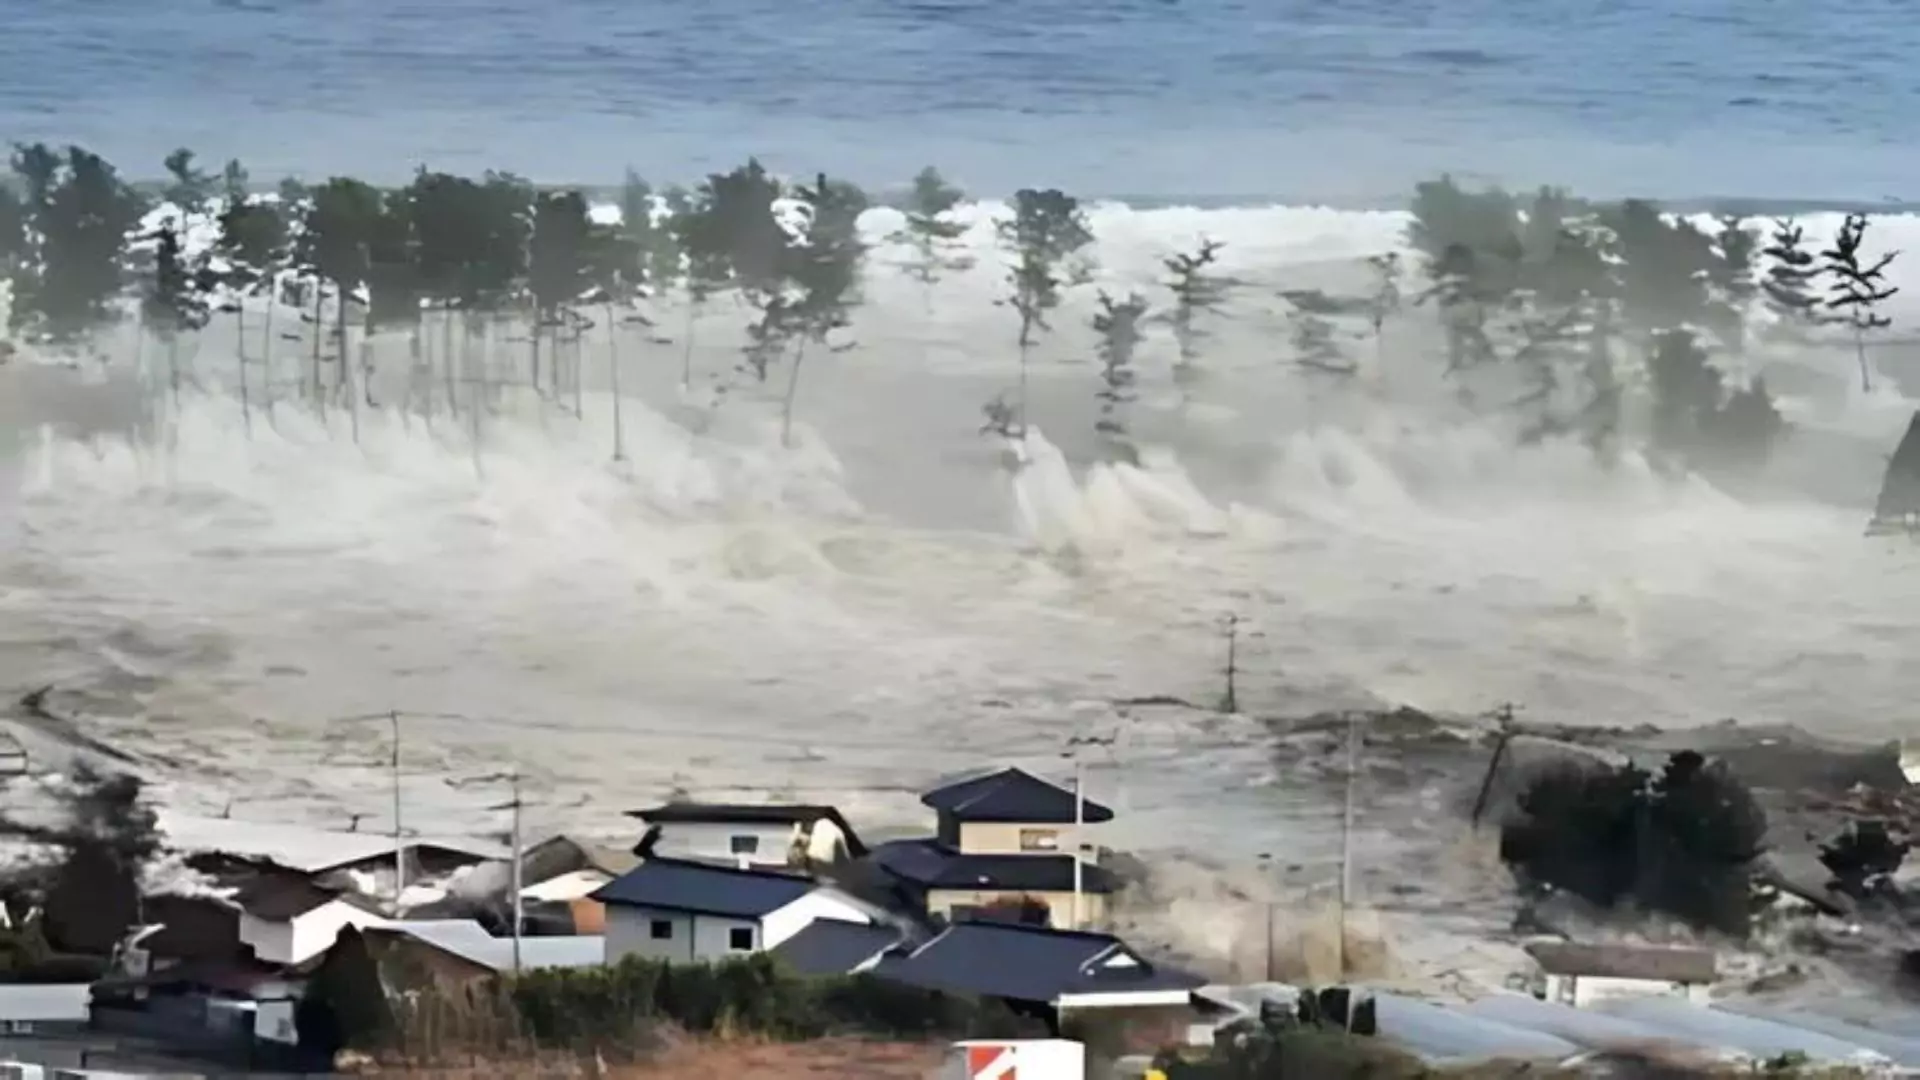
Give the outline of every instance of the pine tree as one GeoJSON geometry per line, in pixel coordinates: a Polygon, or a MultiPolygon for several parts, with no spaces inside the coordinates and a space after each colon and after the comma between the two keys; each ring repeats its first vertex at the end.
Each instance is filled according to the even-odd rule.
{"type": "Polygon", "coordinates": [[[1805,249],[1804,227],[1785,219],[1774,222],[1774,231],[1761,254],[1767,262],[1767,270],[1760,287],[1766,305],[1776,318],[1776,334],[1789,340],[1804,340],[1804,333],[1822,322],[1819,312],[1820,300],[1815,294],[1821,272],[1814,253],[1805,249]]]}
{"type": "Polygon", "coordinates": [[[336,377],[332,391],[348,401],[357,439],[359,410],[353,395],[348,309],[368,283],[371,272],[371,253],[384,211],[381,193],[361,180],[336,176],[312,190],[292,252],[295,264],[334,297],[333,326],[329,333],[320,316],[317,296],[311,389],[316,407],[324,412],[328,389],[324,376],[323,342],[330,336],[335,344],[336,377]]]}
{"type": "MultiPolygon", "coordinates": [[[[695,194],[680,237],[688,262],[688,292],[692,306],[689,315],[686,374],[690,375],[694,316],[717,291],[734,289],[759,315],[749,329],[749,342],[743,355],[743,368],[763,382],[774,358],[783,352],[791,336],[787,318],[792,302],[785,294],[787,261],[793,240],[776,216],[775,205],[782,195],[781,184],[755,158],[727,173],[710,174],[695,194]]],[[[718,383],[716,398],[725,397],[726,383],[718,383]]]]}
{"type": "Polygon", "coordinates": [[[250,193],[248,173],[236,159],[227,163],[222,175],[222,194],[214,252],[226,263],[220,280],[230,296],[221,309],[235,317],[236,351],[244,420],[251,433],[251,401],[245,306],[246,299],[266,299],[260,361],[264,369],[267,411],[271,422],[274,369],[274,313],[277,306],[277,282],[288,255],[289,236],[286,221],[277,203],[261,199],[250,193]]]}
{"type": "Polygon", "coordinates": [[[1006,301],[1019,315],[1019,378],[1015,426],[1022,438],[1028,428],[1027,389],[1030,352],[1036,331],[1048,331],[1047,315],[1061,302],[1063,262],[1091,244],[1094,236],[1077,199],[1056,189],[1022,189],[1015,193],[1012,217],[996,222],[996,234],[1015,261],[1010,274],[1011,292],[1006,301]]]}
{"type": "Polygon", "coordinates": [[[63,155],[39,144],[18,148],[12,162],[25,194],[27,250],[15,266],[12,320],[14,329],[59,346],[72,346],[116,318],[116,306],[127,277],[127,247],[145,215],[146,205],[105,160],[79,147],[69,147],[63,155]]]}
{"type": "Polygon", "coordinates": [[[182,383],[181,350],[183,337],[200,332],[208,322],[210,309],[205,287],[208,281],[201,264],[189,257],[184,248],[181,228],[172,217],[164,217],[148,238],[155,246],[152,258],[151,278],[141,296],[142,327],[162,343],[166,351],[169,373],[169,388],[174,407],[178,409],[182,383]]]}
{"type": "Polygon", "coordinates": [[[1746,317],[1760,288],[1754,277],[1754,262],[1760,250],[1759,236],[1737,215],[1720,218],[1720,228],[1714,239],[1714,259],[1707,276],[1712,296],[1709,311],[1709,324],[1725,348],[1736,356],[1744,355],[1746,347],[1746,317]]]}
{"type": "Polygon", "coordinates": [[[204,216],[219,184],[216,178],[197,167],[193,150],[182,148],[169,153],[163,162],[168,179],[162,193],[162,201],[175,209],[182,217],[181,223],[182,229],[204,216]]]}
{"type": "Polygon", "coordinates": [[[1200,365],[1203,343],[1210,335],[1201,322],[1202,318],[1219,315],[1230,293],[1232,282],[1212,269],[1217,263],[1223,242],[1202,238],[1193,251],[1177,253],[1164,259],[1161,263],[1169,275],[1167,285],[1173,296],[1173,306],[1165,317],[1171,328],[1179,354],[1172,373],[1184,407],[1190,405],[1192,392],[1201,380],[1200,365]]]}
{"type": "Polygon", "coordinates": [[[895,242],[910,245],[914,257],[904,265],[908,275],[922,285],[927,307],[931,312],[934,287],[947,273],[964,271],[974,265],[974,260],[959,250],[959,242],[967,230],[965,225],[951,218],[952,211],[964,201],[964,193],[947,182],[935,167],[928,166],[915,176],[904,210],[905,226],[890,237],[895,242]]]}
{"type": "Polygon", "coordinates": [[[1098,348],[1101,386],[1096,395],[1099,402],[1099,416],[1094,428],[1112,452],[1129,459],[1133,457],[1127,411],[1136,398],[1135,356],[1144,336],[1144,323],[1148,314],[1147,301],[1136,293],[1119,302],[1103,291],[1098,296],[1098,309],[1091,319],[1091,326],[1100,337],[1098,348]]]}
{"type": "Polygon", "coordinates": [[[1891,326],[1891,318],[1878,313],[1879,305],[1900,291],[1887,282],[1885,271],[1898,256],[1898,251],[1889,251],[1870,263],[1863,262],[1861,251],[1869,221],[1863,214],[1847,214],[1830,247],[1819,253],[1829,283],[1826,307],[1840,314],[1852,331],[1863,391],[1871,392],[1870,369],[1867,346],[1868,334],[1891,326]]]}
{"type": "Polygon", "coordinates": [[[1402,268],[1399,254],[1394,251],[1368,257],[1367,263],[1374,276],[1374,288],[1369,297],[1368,310],[1369,321],[1374,341],[1377,363],[1384,365],[1385,355],[1384,326],[1403,307],[1402,268]]]}
{"type": "Polygon", "coordinates": [[[801,239],[790,249],[788,278],[797,291],[788,315],[798,342],[789,367],[782,408],[782,444],[790,445],[793,412],[802,365],[808,344],[827,349],[829,333],[850,326],[852,309],[860,302],[860,276],[866,248],[859,231],[859,220],[870,204],[867,198],[857,187],[819,175],[815,184],[795,191],[805,210],[806,221],[801,239]]]}
{"type": "Polygon", "coordinates": [[[539,193],[534,197],[528,266],[528,291],[532,302],[529,362],[530,383],[536,394],[542,394],[540,357],[542,340],[550,344],[549,380],[556,395],[560,389],[559,357],[563,332],[569,324],[569,311],[587,289],[589,246],[591,229],[586,198],[577,191],[539,193]]]}
{"type": "Polygon", "coordinates": [[[1310,372],[1351,378],[1359,368],[1339,339],[1336,327],[1330,320],[1315,312],[1296,307],[1289,315],[1290,337],[1293,349],[1295,365],[1310,372]]]}

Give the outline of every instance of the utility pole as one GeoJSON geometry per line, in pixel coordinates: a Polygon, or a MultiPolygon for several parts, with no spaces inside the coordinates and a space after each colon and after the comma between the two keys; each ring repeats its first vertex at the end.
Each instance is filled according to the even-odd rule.
{"type": "Polygon", "coordinates": [[[395,916],[401,915],[400,908],[406,885],[405,849],[402,828],[402,796],[400,766],[401,760],[401,734],[400,715],[398,711],[389,711],[388,716],[392,731],[390,765],[393,808],[393,837],[396,875],[394,896],[395,916]]]}
{"type": "Polygon", "coordinates": [[[516,768],[507,773],[512,798],[504,807],[511,810],[510,846],[511,852],[510,886],[511,894],[511,930],[513,971],[517,976],[522,970],[521,946],[524,916],[523,885],[523,857],[522,816],[523,800],[521,796],[520,774],[516,768]]]}
{"type": "Polygon", "coordinates": [[[1357,772],[1359,717],[1358,712],[1348,712],[1347,750],[1339,894],[1338,949],[1339,977],[1348,997],[1345,1015],[1347,1030],[1351,1032],[1354,1001],[1351,987],[1346,987],[1347,958],[1348,910],[1352,894],[1353,831],[1355,811],[1355,783],[1357,772]]]}
{"type": "Polygon", "coordinates": [[[1515,706],[1509,702],[1497,708],[1494,715],[1499,724],[1499,730],[1492,755],[1477,796],[1470,819],[1471,825],[1477,828],[1487,807],[1495,780],[1514,736],[1515,706]]]}
{"type": "Polygon", "coordinates": [[[1112,746],[1117,740],[1117,734],[1104,737],[1090,736],[1073,736],[1068,739],[1067,748],[1062,754],[1072,756],[1074,765],[1073,890],[1072,918],[1076,931],[1085,927],[1082,899],[1084,888],[1084,855],[1086,846],[1083,839],[1086,801],[1084,792],[1085,782],[1085,769],[1078,750],[1082,746],[1091,745],[1112,746]]]}
{"type": "Polygon", "coordinates": [[[487,807],[489,811],[509,810],[511,814],[510,839],[510,897],[512,956],[512,968],[515,975],[522,971],[521,948],[524,922],[523,877],[523,833],[522,822],[524,803],[522,796],[521,777],[517,767],[505,772],[485,775],[456,782],[456,786],[469,786],[475,784],[505,782],[509,785],[511,796],[509,801],[487,807]]]}

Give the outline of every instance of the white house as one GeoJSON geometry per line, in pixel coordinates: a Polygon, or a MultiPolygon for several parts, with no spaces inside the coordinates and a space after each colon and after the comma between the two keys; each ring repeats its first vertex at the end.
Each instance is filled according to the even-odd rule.
{"type": "Polygon", "coordinates": [[[259,960],[268,964],[295,965],[319,955],[333,946],[341,930],[348,926],[361,927],[385,925],[388,920],[356,899],[323,889],[306,880],[289,878],[265,882],[241,893],[237,900],[240,906],[238,933],[240,941],[251,949],[259,960]]]}
{"type": "Polygon", "coordinates": [[[657,807],[629,812],[647,827],[639,849],[645,855],[763,867],[830,865],[863,855],[866,851],[848,823],[834,807],[822,805],[767,805],[672,802],[657,807]]]}
{"type": "Polygon", "coordinates": [[[775,947],[818,918],[863,923],[872,921],[870,911],[848,895],[790,874],[654,857],[592,894],[605,908],[605,959],[608,964],[633,955],[662,961],[695,962],[748,954],[775,947]]]}
{"type": "Polygon", "coordinates": [[[1706,1004],[1709,989],[1717,977],[1716,956],[1708,949],[1580,944],[1561,942],[1535,942],[1526,949],[1540,970],[1534,982],[1535,996],[1554,1003],[1584,1008],[1602,1000],[1630,997],[1678,997],[1697,1004],[1706,1004]]]}

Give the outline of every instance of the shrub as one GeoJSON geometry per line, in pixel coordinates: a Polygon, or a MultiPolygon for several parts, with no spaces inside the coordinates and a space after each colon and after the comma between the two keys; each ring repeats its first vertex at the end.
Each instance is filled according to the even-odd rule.
{"type": "Polygon", "coordinates": [[[1657,778],[1631,764],[1613,768],[1554,767],[1536,775],[1519,796],[1520,817],[1502,830],[1501,857],[1530,889],[1566,891],[1605,909],[1628,904],[1674,916],[1695,927],[1745,937],[1754,908],[1752,870],[1764,847],[1766,817],[1746,787],[1719,762],[1710,763],[1695,751],[1675,752],[1657,778]]]}

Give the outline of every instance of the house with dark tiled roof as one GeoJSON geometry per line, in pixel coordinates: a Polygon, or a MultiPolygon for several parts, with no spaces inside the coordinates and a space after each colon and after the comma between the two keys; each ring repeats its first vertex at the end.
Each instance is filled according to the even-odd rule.
{"type": "Polygon", "coordinates": [[[749,954],[778,946],[814,921],[824,919],[860,923],[872,922],[875,912],[844,893],[794,874],[654,857],[596,891],[591,897],[605,906],[605,959],[610,964],[633,954],[654,960],[692,962],[749,954]]]}
{"type": "Polygon", "coordinates": [[[849,823],[835,807],[825,805],[705,803],[684,800],[628,813],[644,822],[646,831],[636,850],[637,854],[718,862],[755,867],[831,867],[865,854],[865,849],[849,823]]]}
{"type": "Polygon", "coordinates": [[[823,976],[852,974],[867,971],[877,964],[883,954],[908,940],[903,930],[884,924],[850,922],[819,918],[770,950],[770,954],[801,974],[823,976]]]}
{"type": "Polygon", "coordinates": [[[1103,1018],[1128,1041],[1158,1048],[1183,1038],[1202,1011],[1192,994],[1207,981],[1188,972],[1156,964],[1113,935],[995,922],[956,922],[923,943],[897,945],[860,969],[875,977],[950,994],[1000,999],[1024,1014],[1043,1016],[1057,1032],[1075,1019],[1103,1018]]]}
{"type": "Polygon", "coordinates": [[[953,919],[994,918],[1083,929],[1105,921],[1109,897],[1120,889],[1117,877],[1098,865],[1098,850],[1085,842],[1085,826],[1111,821],[1113,810],[1015,767],[947,785],[925,794],[921,801],[937,814],[934,837],[894,841],[875,846],[871,861],[920,897],[929,913],[953,919]]]}

